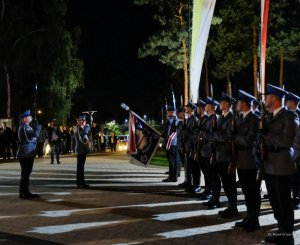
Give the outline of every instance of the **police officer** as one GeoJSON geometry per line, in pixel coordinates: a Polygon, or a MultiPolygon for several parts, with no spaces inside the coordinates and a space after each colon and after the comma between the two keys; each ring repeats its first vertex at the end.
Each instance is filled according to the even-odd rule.
{"type": "Polygon", "coordinates": [[[222,115],[219,119],[217,125],[217,131],[213,135],[213,139],[216,145],[216,162],[217,170],[220,175],[224,190],[226,195],[228,199],[228,206],[224,211],[219,211],[219,215],[223,218],[231,218],[239,216],[237,208],[237,196],[236,177],[235,170],[233,174],[229,172],[230,163],[232,162],[232,150],[231,146],[232,132],[232,121],[234,120],[233,115],[231,108],[231,105],[234,104],[235,100],[224,92],[222,92],[222,96],[220,102],[220,110],[222,111],[222,115]]]}
{"type": "Polygon", "coordinates": [[[29,190],[29,181],[30,175],[32,171],[34,161],[37,139],[41,131],[41,127],[35,122],[32,128],[29,124],[32,122],[32,117],[29,109],[20,115],[20,125],[18,129],[19,146],[17,154],[20,163],[21,169],[21,177],[20,182],[19,197],[22,199],[31,199],[39,196],[36,194],[32,194],[29,190]]]}
{"type": "Polygon", "coordinates": [[[256,230],[260,227],[258,218],[259,214],[261,201],[260,194],[260,188],[261,182],[257,180],[257,167],[253,152],[253,143],[257,136],[259,125],[259,117],[251,110],[251,105],[256,98],[244,91],[239,90],[237,109],[241,114],[237,117],[236,122],[235,138],[234,141],[236,145],[236,161],[238,174],[241,187],[245,197],[245,201],[247,209],[247,215],[243,220],[235,224],[236,227],[242,227],[247,232],[251,232],[256,230]]]}
{"type": "MultiPolygon", "coordinates": [[[[294,206],[294,209],[300,209],[300,164],[299,160],[297,163],[298,165],[296,175],[295,173],[293,183],[292,190],[294,206]]],[[[290,92],[289,91],[285,98],[286,101],[286,105],[287,109],[293,111],[297,113],[299,119],[300,117],[300,111],[298,107],[300,101],[300,97],[290,92]]]]}
{"type": "Polygon", "coordinates": [[[185,189],[185,190],[191,192],[197,190],[199,190],[199,183],[196,183],[195,169],[197,168],[197,163],[194,159],[195,148],[195,144],[194,140],[196,135],[196,124],[198,119],[195,115],[195,111],[197,107],[194,103],[190,102],[189,101],[185,108],[185,112],[187,116],[186,124],[184,128],[184,138],[185,142],[183,142],[185,145],[186,157],[187,155],[186,178],[187,183],[185,189]]]}
{"type": "Polygon", "coordinates": [[[205,111],[205,102],[199,99],[196,105],[198,107],[197,111],[199,116],[199,119],[196,124],[196,131],[195,140],[194,138],[196,150],[194,155],[194,159],[196,162],[195,168],[194,169],[195,173],[193,174],[194,178],[195,178],[194,183],[195,188],[191,189],[191,192],[194,193],[200,192],[201,188],[200,186],[201,180],[201,170],[204,176],[205,186],[208,179],[207,172],[207,168],[206,163],[202,161],[201,156],[201,151],[205,151],[207,149],[203,149],[204,146],[202,140],[203,142],[203,136],[202,138],[203,132],[203,127],[206,122],[207,118],[207,115],[205,111]]]}
{"type": "Polygon", "coordinates": [[[293,244],[294,214],[294,209],[291,197],[291,190],[292,180],[296,170],[293,160],[293,143],[299,122],[297,114],[294,112],[289,111],[283,107],[283,101],[286,93],[283,89],[268,84],[266,87],[266,107],[270,113],[266,118],[266,129],[264,135],[265,144],[267,149],[266,159],[264,163],[264,172],[266,185],[269,195],[270,203],[274,212],[274,216],[278,223],[278,233],[269,233],[265,239],[265,242],[281,244],[293,244]]]}
{"type": "Polygon", "coordinates": [[[75,151],[77,154],[77,187],[81,187],[86,188],[90,186],[85,182],[84,172],[84,168],[87,155],[89,151],[89,145],[88,134],[90,130],[90,125],[86,123],[86,119],[85,115],[84,115],[77,117],[77,126],[75,131],[74,134],[76,144],[75,147],[75,151]]]}
{"type": "Polygon", "coordinates": [[[200,162],[203,167],[201,168],[206,170],[204,172],[205,184],[205,191],[201,195],[201,200],[205,200],[209,199],[209,201],[204,204],[212,208],[216,208],[220,206],[219,199],[219,194],[220,182],[220,178],[215,170],[215,165],[211,165],[210,162],[212,152],[211,141],[211,136],[213,132],[214,123],[216,127],[217,117],[215,112],[216,106],[220,105],[218,102],[209,97],[207,97],[205,101],[205,107],[206,119],[203,123],[202,130],[202,145],[200,153],[200,162]],[[217,188],[216,192],[217,196],[212,196],[213,188],[217,188]]]}
{"type": "Polygon", "coordinates": [[[169,174],[168,178],[164,179],[163,182],[177,182],[179,160],[179,158],[177,146],[177,128],[179,120],[178,119],[176,115],[176,109],[172,106],[167,106],[167,118],[164,129],[164,133],[163,133],[165,140],[165,145],[167,157],[169,164],[169,170],[168,174],[169,174]]]}

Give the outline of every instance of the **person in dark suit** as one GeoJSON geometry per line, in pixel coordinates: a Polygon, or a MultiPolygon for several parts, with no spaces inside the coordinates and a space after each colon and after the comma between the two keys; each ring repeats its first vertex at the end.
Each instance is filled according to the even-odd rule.
{"type": "Polygon", "coordinates": [[[60,147],[62,135],[56,123],[56,119],[53,119],[48,128],[47,131],[48,140],[50,145],[50,150],[51,164],[55,163],[54,162],[54,152],[55,152],[57,164],[60,164],[60,158],[59,160],[60,154],[60,147]]]}
{"type": "Polygon", "coordinates": [[[270,113],[265,119],[266,125],[266,129],[263,136],[267,150],[266,159],[264,162],[264,172],[266,185],[269,195],[270,203],[274,212],[274,216],[278,223],[278,232],[269,233],[264,240],[269,243],[286,244],[293,244],[294,240],[293,236],[294,224],[294,208],[291,196],[291,190],[293,177],[296,172],[296,166],[293,160],[293,154],[294,152],[292,147],[299,123],[298,117],[296,113],[288,110],[283,106],[283,102],[284,98],[287,93],[281,88],[267,84],[266,89],[266,107],[270,113]]]}
{"type": "MultiPolygon", "coordinates": [[[[300,162],[297,162],[298,166],[296,174],[295,173],[292,187],[293,200],[294,204],[294,208],[295,210],[300,209],[300,162]]],[[[286,106],[288,110],[293,111],[297,113],[299,120],[300,118],[300,111],[298,107],[300,101],[300,97],[290,92],[289,91],[285,98],[286,102],[286,106]]]]}
{"type": "Polygon", "coordinates": [[[12,131],[10,127],[7,127],[6,122],[2,122],[1,139],[2,143],[3,157],[4,160],[8,159],[9,160],[11,156],[11,149],[12,135],[12,131]]]}
{"type": "Polygon", "coordinates": [[[17,154],[20,163],[21,169],[21,177],[20,182],[19,197],[22,199],[31,199],[39,196],[36,194],[32,194],[29,190],[29,181],[30,175],[32,171],[34,161],[37,139],[40,133],[41,128],[37,122],[33,123],[33,128],[29,124],[33,121],[29,110],[20,115],[21,122],[18,130],[19,146],[17,154]]]}
{"type": "Polygon", "coordinates": [[[109,140],[108,142],[111,149],[111,151],[116,151],[116,147],[117,145],[118,139],[114,132],[111,132],[111,137],[110,135],[109,140]]]}
{"type": "Polygon", "coordinates": [[[185,190],[189,192],[198,192],[200,191],[199,184],[195,175],[200,175],[196,172],[197,165],[196,167],[197,163],[194,159],[194,156],[196,149],[194,140],[196,135],[196,132],[197,118],[195,115],[195,111],[197,107],[194,103],[190,102],[188,102],[185,109],[185,112],[188,118],[186,120],[186,124],[184,127],[183,132],[185,140],[186,141],[182,143],[185,144],[185,149],[187,156],[186,173],[186,177],[187,183],[185,187],[185,190]]]}
{"type": "Polygon", "coordinates": [[[258,171],[253,152],[254,147],[253,143],[257,136],[259,125],[259,118],[251,109],[251,105],[256,98],[244,91],[239,90],[237,109],[241,114],[236,121],[236,129],[234,141],[236,145],[236,158],[237,170],[241,187],[244,194],[247,211],[246,217],[241,221],[235,224],[236,227],[242,227],[245,232],[252,232],[260,228],[259,221],[260,203],[261,205],[260,190],[261,182],[257,178],[257,173],[258,171]]]}
{"type": "Polygon", "coordinates": [[[75,151],[77,155],[77,172],[76,179],[77,187],[82,188],[86,188],[90,186],[85,182],[84,172],[84,168],[86,160],[87,155],[89,151],[89,141],[88,134],[90,130],[90,125],[86,123],[86,119],[84,114],[83,116],[79,116],[77,119],[77,127],[74,133],[76,145],[75,147],[75,151]]]}
{"type": "Polygon", "coordinates": [[[219,215],[223,218],[231,218],[239,216],[237,208],[237,196],[236,177],[235,170],[233,174],[229,172],[230,163],[232,162],[232,150],[231,146],[232,132],[232,122],[234,118],[231,108],[232,103],[234,107],[235,100],[224,92],[222,92],[222,96],[220,102],[220,110],[222,111],[222,115],[219,119],[217,123],[217,129],[213,136],[213,140],[216,145],[216,162],[217,170],[221,178],[221,179],[225,193],[228,199],[228,206],[224,211],[219,211],[219,215]]]}
{"type": "Polygon", "coordinates": [[[164,126],[163,135],[165,142],[166,153],[169,164],[169,170],[168,174],[169,174],[168,178],[164,179],[163,182],[177,182],[179,159],[178,151],[177,146],[177,126],[179,121],[176,115],[176,109],[172,106],[167,106],[167,117],[166,122],[164,126]]]}
{"type": "MultiPolygon", "coordinates": [[[[205,182],[205,191],[201,195],[201,200],[210,200],[203,205],[208,206],[211,208],[215,208],[220,207],[219,196],[212,196],[213,188],[221,185],[219,176],[216,175],[215,166],[210,165],[210,160],[212,152],[211,151],[211,143],[210,139],[212,131],[213,124],[213,120],[217,121],[215,110],[219,103],[208,96],[205,101],[205,107],[206,119],[202,123],[202,135],[200,136],[201,140],[200,157],[199,162],[203,165],[202,169],[206,169],[206,173],[204,174],[205,182]]],[[[219,195],[219,192],[216,193],[219,195]]]]}

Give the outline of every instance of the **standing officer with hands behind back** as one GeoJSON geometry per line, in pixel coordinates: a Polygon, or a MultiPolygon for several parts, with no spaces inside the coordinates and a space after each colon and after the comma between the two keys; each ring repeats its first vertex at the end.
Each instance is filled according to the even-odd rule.
{"type": "Polygon", "coordinates": [[[29,125],[32,121],[32,117],[29,110],[20,115],[20,125],[18,131],[18,138],[20,143],[17,154],[21,167],[21,176],[19,194],[20,199],[31,199],[39,196],[36,194],[32,194],[29,190],[29,178],[32,171],[34,161],[36,145],[37,145],[37,139],[39,135],[41,130],[41,126],[35,120],[32,127],[29,125]]]}
{"type": "Polygon", "coordinates": [[[77,119],[77,127],[75,133],[74,133],[76,145],[75,147],[75,151],[77,154],[77,187],[81,187],[85,188],[89,187],[89,185],[85,183],[84,172],[84,167],[87,155],[89,151],[89,145],[88,134],[90,130],[90,125],[86,123],[86,119],[84,115],[83,116],[79,116],[77,119]]]}

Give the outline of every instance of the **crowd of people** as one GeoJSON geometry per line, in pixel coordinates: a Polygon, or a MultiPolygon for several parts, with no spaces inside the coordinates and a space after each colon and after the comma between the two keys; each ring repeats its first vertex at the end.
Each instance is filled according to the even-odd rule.
{"type": "Polygon", "coordinates": [[[219,211],[219,217],[226,219],[239,217],[237,202],[237,173],[240,186],[243,192],[247,209],[246,215],[242,220],[235,223],[235,227],[241,227],[246,232],[252,232],[260,228],[261,182],[265,181],[268,193],[267,197],[273,209],[274,216],[278,223],[278,231],[270,232],[264,240],[269,243],[284,244],[293,244],[294,216],[294,209],[300,209],[300,141],[299,120],[300,112],[298,108],[300,100],[299,96],[278,87],[267,84],[264,103],[259,103],[255,97],[240,89],[238,98],[234,98],[223,92],[221,99],[217,101],[210,97],[200,100],[196,104],[189,102],[184,109],[178,110],[172,106],[167,107],[167,118],[164,129],[165,146],[169,165],[169,176],[162,182],[177,182],[180,171],[180,166],[184,165],[185,181],[179,184],[179,188],[184,188],[187,193],[199,193],[201,200],[208,200],[202,204],[209,209],[221,208],[220,197],[221,185],[228,200],[228,206],[225,210],[219,211]],[[204,191],[201,190],[201,174],[204,174],[204,191]]]}
{"type": "MultiPolygon", "coordinates": [[[[76,126],[59,126],[55,118],[48,123],[47,127],[42,127],[38,139],[37,137],[36,157],[43,158],[46,154],[50,154],[51,164],[54,164],[55,160],[57,164],[60,164],[60,155],[70,154],[75,152],[75,138],[74,133],[76,126]]],[[[2,122],[0,129],[0,157],[4,160],[16,159],[17,155],[18,143],[19,143],[18,134],[16,127],[9,128],[6,122],[2,122]]],[[[116,151],[118,140],[118,138],[113,131],[110,136],[105,135],[103,131],[99,128],[97,124],[94,122],[91,128],[89,135],[90,140],[89,147],[90,152],[105,152],[108,147],[109,147],[111,151],[116,151]]]]}

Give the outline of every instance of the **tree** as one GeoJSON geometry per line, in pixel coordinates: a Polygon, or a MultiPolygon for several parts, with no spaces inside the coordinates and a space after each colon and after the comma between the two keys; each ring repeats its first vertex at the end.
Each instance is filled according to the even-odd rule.
{"type": "MultiPolygon", "coordinates": [[[[9,79],[13,101],[12,102],[12,114],[16,116],[23,110],[31,106],[34,99],[34,91],[35,83],[38,82],[38,106],[50,117],[55,117],[60,120],[65,120],[71,108],[71,100],[74,93],[78,87],[83,85],[83,63],[77,56],[80,37],[80,29],[69,30],[66,25],[66,18],[67,6],[65,0],[48,0],[44,1],[30,0],[26,1],[8,0],[3,0],[1,7],[1,35],[0,50],[1,50],[0,63],[1,75],[5,74],[9,79]]],[[[7,101],[7,109],[10,105],[7,101]]],[[[1,80],[5,76],[1,76],[1,80]]]]}
{"type": "Polygon", "coordinates": [[[283,65],[284,61],[296,61],[297,53],[300,49],[300,9],[299,4],[294,1],[283,0],[279,2],[271,2],[270,4],[269,27],[268,31],[267,48],[267,61],[271,64],[275,63],[276,61],[280,60],[280,65],[279,84],[282,88],[284,80],[283,73],[283,65]]]}
{"type": "Polygon", "coordinates": [[[250,2],[245,0],[226,0],[217,3],[214,16],[220,20],[215,24],[213,22],[210,33],[210,36],[208,40],[207,55],[213,60],[214,64],[212,71],[213,77],[220,79],[226,78],[228,84],[231,77],[240,72],[251,64],[253,60],[253,48],[256,49],[253,45],[253,35],[255,34],[258,25],[259,9],[258,0],[250,2]]]}
{"type": "Polygon", "coordinates": [[[138,51],[139,58],[144,58],[148,56],[152,56],[157,57],[160,62],[169,66],[176,70],[184,70],[184,99],[186,104],[188,97],[188,20],[188,0],[167,0],[169,1],[161,0],[134,0],[135,5],[148,5],[157,9],[157,13],[153,16],[161,28],[147,40],[138,51]]]}

